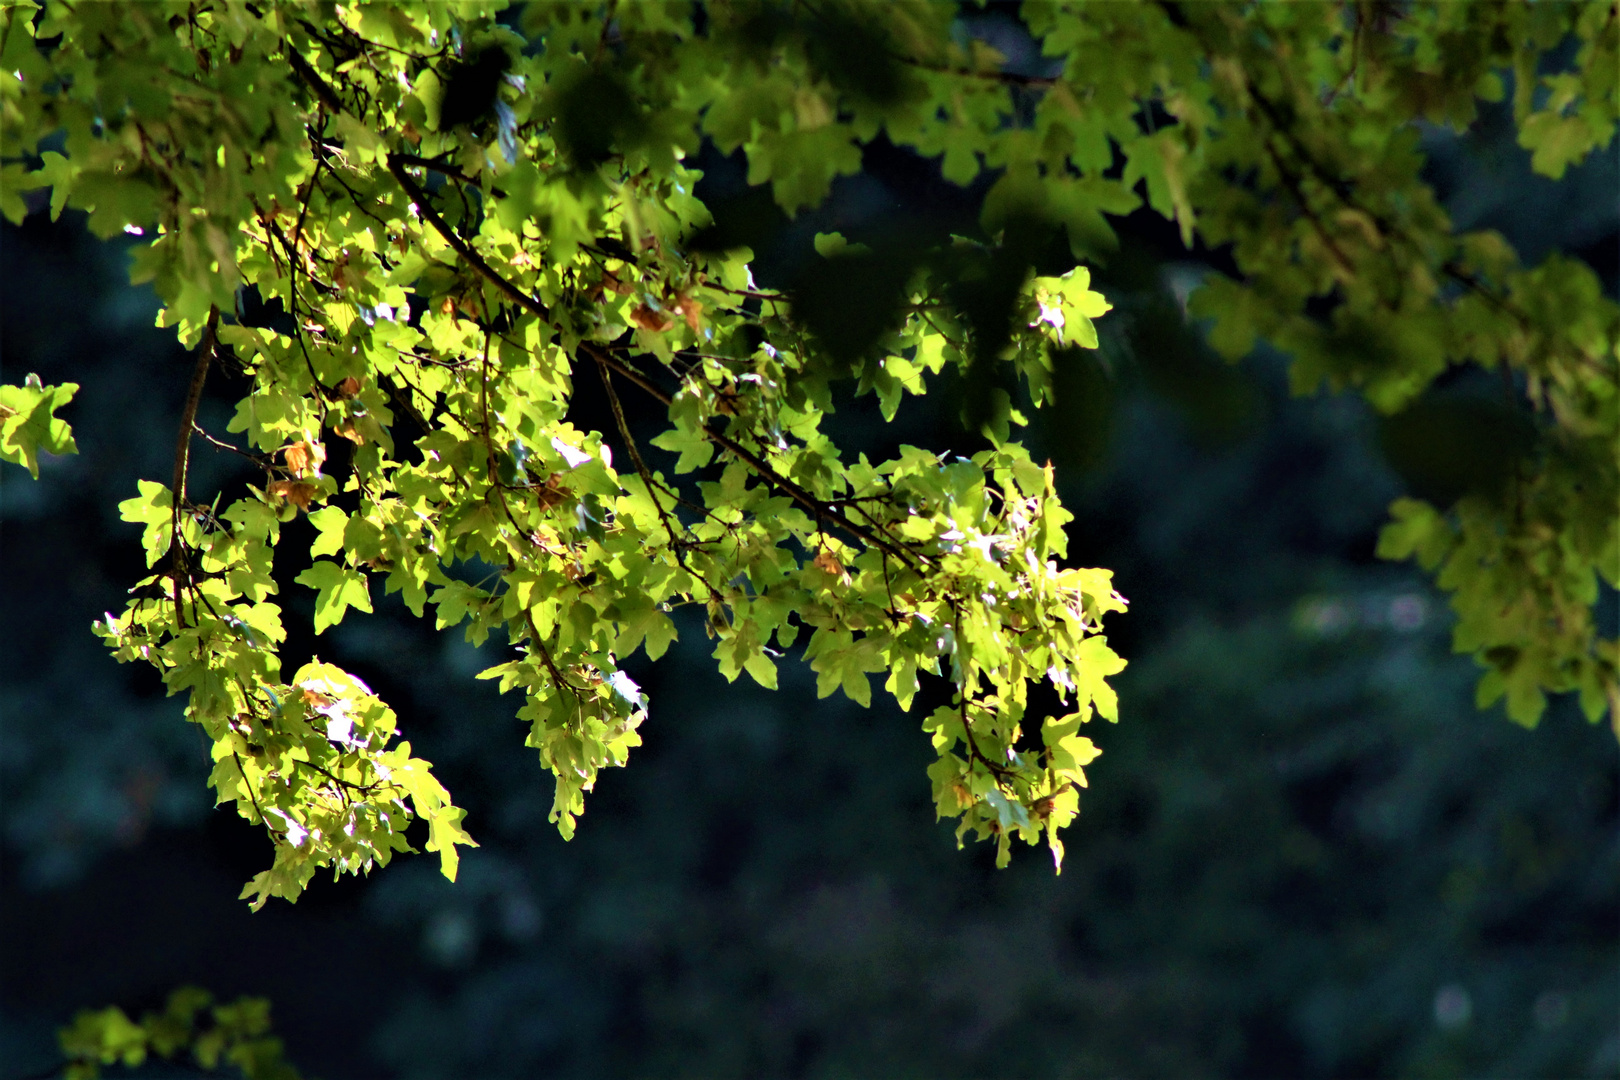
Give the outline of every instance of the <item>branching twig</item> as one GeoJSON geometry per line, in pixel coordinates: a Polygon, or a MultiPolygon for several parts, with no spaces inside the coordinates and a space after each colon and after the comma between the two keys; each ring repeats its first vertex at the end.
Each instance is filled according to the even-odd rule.
{"type": "MultiPolygon", "coordinates": [[[[779,473],[757,454],[711,425],[705,425],[703,431],[708,439],[732,453],[748,465],[763,479],[809,510],[818,519],[827,518],[849,535],[870,546],[887,552],[914,570],[918,570],[920,555],[853,521],[841,511],[829,505],[779,473]]],[[[633,383],[666,406],[672,404],[672,398],[639,372],[629,367],[591,343],[582,342],[580,347],[596,360],[633,383]]]]}
{"type": "Polygon", "coordinates": [[[310,88],[322,105],[332,112],[339,113],[345,111],[343,103],[336,93],[291,44],[287,42],[285,49],[289,64],[302,81],[310,88]]]}
{"type": "Polygon", "coordinates": [[[525,607],[524,615],[535,651],[539,654],[544,664],[558,685],[572,692],[578,700],[583,701],[583,690],[575,686],[564,677],[545,645],[539,632],[531,611],[525,607]]]}
{"type": "Polygon", "coordinates": [[[982,763],[986,768],[999,782],[1002,778],[1013,775],[1013,771],[988,759],[979,749],[972,733],[968,709],[969,703],[965,689],[961,694],[961,722],[970,753],[970,757],[982,763]]]}
{"type": "Polygon", "coordinates": [[[273,460],[267,456],[246,450],[212,436],[194,422],[192,428],[194,433],[218,449],[228,451],[243,457],[266,469],[275,468],[273,460]]]}
{"type": "Polygon", "coordinates": [[[598,373],[607,396],[615,421],[637,474],[641,479],[664,527],[672,550],[682,568],[690,571],[685,559],[684,542],[677,534],[657,494],[657,484],[641,456],[636,442],[630,431],[619,399],[612,385],[609,369],[599,354],[595,357],[598,373]]]}

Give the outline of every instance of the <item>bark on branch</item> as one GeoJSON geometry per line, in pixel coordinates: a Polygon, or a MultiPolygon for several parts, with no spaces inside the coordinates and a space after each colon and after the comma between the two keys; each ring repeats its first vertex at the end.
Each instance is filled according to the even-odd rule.
{"type": "Polygon", "coordinates": [[[219,310],[217,305],[211,307],[197,352],[197,356],[183,410],[177,438],[172,481],[171,538],[168,553],[177,626],[184,627],[186,623],[181,603],[181,581],[183,575],[189,578],[185,548],[181,535],[189,461],[189,449],[200,399],[216,344],[219,310]]]}

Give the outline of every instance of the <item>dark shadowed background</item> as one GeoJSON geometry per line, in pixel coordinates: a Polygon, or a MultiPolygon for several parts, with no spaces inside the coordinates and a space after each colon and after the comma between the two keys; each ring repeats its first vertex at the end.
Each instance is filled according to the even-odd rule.
{"type": "MultiPolygon", "coordinates": [[[[137,532],[115,509],[141,478],[165,479],[190,364],[168,331],[154,329],[155,297],[126,285],[127,253],[41,211],[0,231],[0,357],[6,378],[82,383],[71,409],[81,455],[44,462],[38,483],[8,465],[0,492],[1,1080],[50,1067],[54,1028],[83,1006],[155,1007],[179,983],[268,996],[293,1060],[323,1078],[605,1076],[1613,1077],[1620,1074],[1620,790],[1615,736],[1560,700],[1534,733],[1473,707],[1473,664],[1449,653],[1449,614],[1416,570],[1372,558],[1388,501],[1437,481],[1468,429],[1382,424],[1356,397],[1287,397],[1284,359],[1262,351],[1235,368],[1217,361],[1182,312],[1186,294],[1223,254],[1181,252],[1171,227],[1147,214],[1123,222],[1123,247],[1095,276],[1116,309],[1100,321],[1103,347],[1059,370],[1060,401],[1026,432],[1035,453],[1058,464],[1075,563],[1112,567],[1132,610],[1109,621],[1110,642],[1131,664],[1117,680],[1123,722],[1089,732],[1101,747],[1060,877],[1037,848],[996,872],[988,847],[956,851],[949,827],[933,822],[920,717],[815,698],[809,669],[785,665],[777,694],[717,676],[700,619],[658,665],[629,664],[653,702],[642,749],[602,779],[572,844],[546,823],[551,789],[506,701],[471,676],[500,655],[411,619],[393,597],[316,640],[305,631],[314,596],[297,585],[299,533],[282,546],[289,671],[315,651],[361,675],[398,710],[406,736],[439,768],[479,842],[452,887],[430,857],[405,857],[369,880],[316,881],[303,899],[251,915],[236,893],[271,857],[264,835],[208,800],[206,746],[147,669],[119,668],[88,630],[144,572],[137,532]]],[[[1530,261],[1558,249],[1588,260],[1615,290],[1620,243],[1617,156],[1602,155],[1558,185],[1531,175],[1507,122],[1488,116],[1468,139],[1430,134],[1431,173],[1460,227],[1498,227],[1530,261]]],[[[951,188],[931,164],[879,145],[823,209],[788,223],[745,188],[741,163],[707,155],[702,193],[757,254],[762,284],[803,282],[818,230],[874,242],[975,231],[978,192],[951,188]]],[[[946,381],[885,425],[872,398],[843,400],[825,428],[853,452],[979,446],[957,419],[972,389],[946,381]]],[[[198,442],[191,486],[199,493],[242,479],[237,460],[198,442]]],[[[222,436],[241,385],[212,380],[198,421],[222,436]]],[[[602,424],[593,381],[581,380],[577,419],[602,424]]],[[[1456,372],[1438,393],[1465,396],[1480,373],[1456,372]]]]}

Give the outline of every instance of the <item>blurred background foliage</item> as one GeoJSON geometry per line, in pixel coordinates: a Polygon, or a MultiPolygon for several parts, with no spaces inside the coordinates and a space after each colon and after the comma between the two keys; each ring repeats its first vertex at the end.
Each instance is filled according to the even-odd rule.
{"type": "MultiPolygon", "coordinates": [[[[323,1077],[736,1076],[1620,1076],[1620,786],[1614,737],[1560,700],[1535,732],[1472,709],[1473,664],[1449,653],[1449,615],[1416,570],[1372,558],[1387,502],[1471,482],[1482,430],[1461,371],[1417,423],[1383,424],[1355,397],[1289,398],[1281,358],[1261,352],[1236,368],[1216,360],[1184,313],[1186,293],[1222,252],[1185,253],[1167,223],[1143,213],[1122,222],[1123,247],[1095,276],[1116,309],[1099,323],[1104,347],[1060,366],[1057,408],[1034,413],[1029,443],[1059,466],[1077,564],[1113,567],[1133,611],[1110,622],[1111,642],[1132,664],[1117,681],[1124,721],[1103,731],[1062,877],[1032,855],[997,873],[988,847],[960,852],[931,815],[919,718],[814,698],[809,670],[785,665],[778,694],[720,680],[696,620],[660,664],[631,669],[656,704],[634,767],[605,775],[574,843],[545,824],[551,786],[518,738],[515,704],[470,677],[497,654],[408,618],[397,602],[334,629],[319,648],[378,688],[456,795],[478,840],[454,886],[417,858],[372,881],[318,882],[301,902],[250,915],[235,895],[263,858],[262,835],[206,802],[204,746],[148,671],[115,665],[87,629],[142,574],[134,531],[115,511],[140,478],[165,477],[188,363],[170,332],[152,328],[156,299],[126,285],[126,253],[89,237],[72,213],[53,226],[41,212],[0,233],[4,375],[84,384],[70,412],[82,454],[45,462],[38,484],[8,470],[0,498],[0,751],[6,975],[0,994],[0,1078],[34,1074],[56,1060],[53,1031],[84,1006],[153,1007],[182,982],[271,997],[292,1061],[323,1077]]],[[[824,207],[789,221],[744,183],[742,163],[709,152],[702,195],[716,210],[717,243],[749,242],[761,284],[801,282],[817,231],[890,246],[908,234],[973,233],[984,185],[958,190],[926,163],[878,144],[824,207]]],[[[1506,118],[1489,113],[1466,138],[1428,133],[1429,174],[1459,226],[1499,228],[1530,262],[1555,249],[1586,259],[1615,292],[1620,245],[1617,156],[1599,155],[1558,184],[1533,176],[1506,118]]],[[[972,448],[958,418],[981,388],[955,384],[883,423],[873,398],[843,399],[825,428],[851,453],[902,444],[972,448]]],[[[193,467],[199,491],[231,482],[239,463],[199,446],[193,467]]],[[[221,431],[240,388],[216,379],[198,421],[221,431]]],[[[310,594],[289,587],[285,599],[307,622],[310,594]]],[[[317,646],[294,636],[289,666],[317,646]]],[[[599,408],[581,382],[581,419],[599,408]]]]}

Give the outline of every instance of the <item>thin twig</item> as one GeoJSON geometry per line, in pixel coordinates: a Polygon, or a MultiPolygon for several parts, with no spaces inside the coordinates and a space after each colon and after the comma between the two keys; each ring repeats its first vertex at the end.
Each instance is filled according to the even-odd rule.
{"type": "Polygon", "coordinates": [[[194,422],[192,426],[193,433],[219,449],[228,451],[243,457],[267,469],[275,467],[272,459],[265,455],[255,453],[241,448],[216,438],[208,433],[194,422]]]}
{"type": "MultiPolygon", "coordinates": [[[[960,701],[960,718],[971,759],[979,760],[997,779],[998,785],[1003,777],[1012,775],[1013,771],[988,759],[979,749],[972,732],[969,716],[969,698],[966,686],[966,672],[964,667],[963,672],[963,684],[958,690],[960,701]]],[[[958,601],[953,599],[951,603],[955,631],[960,634],[962,623],[961,607],[958,601]]]]}
{"type": "Polygon", "coordinates": [[[951,67],[941,64],[935,64],[898,54],[897,59],[911,66],[941,74],[981,79],[1007,85],[1026,87],[1049,87],[1059,82],[1059,78],[1055,76],[1028,75],[1016,72],[981,70],[951,67]]]}
{"type": "Polygon", "coordinates": [[[231,754],[237,765],[245,789],[249,795],[250,801],[264,826],[272,832],[260,806],[250,781],[247,776],[239,753],[233,749],[231,754]]]}
{"type": "Polygon", "coordinates": [[[1348,276],[1355,277],[1356,267],[1340,247],[1335,238],[1326,230],[1326,225],[1310,204],[1300,176],[1285,166],[1281,157],[1269,138],[1264,140],[1264,147],[1278,171],[1280,177],[1289,189],[1301,211],[1324,244],[1335,258],[1348,276]]]}
{"type": "Polygon", "coordinates": [[[369,794],[377,789],[378,784],[363,785],[342,779],[314,762],[309,760],[294,758],[294,764],[310,767],[336,784],[355,791],[369,794]]]}
{"type": "MultiPolygon", "coordinates": [[[[390,156],[397,158],[404,165],[417,167],[433,171],[464,184],[476,186],[480,183],[477,178],[469,176],[461,172],[451,164],[436,159],[401,153],[396,153],[390,156]]],[[[490,190],[496,197],[506,198],[506,192],[498,186],[492,186],[490,190]]]]}

